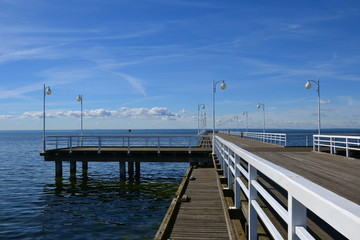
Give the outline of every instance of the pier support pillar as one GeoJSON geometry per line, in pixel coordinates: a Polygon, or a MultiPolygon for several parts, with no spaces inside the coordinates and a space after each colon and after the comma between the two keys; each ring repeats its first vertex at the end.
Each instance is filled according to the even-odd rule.
{"type": "Polygon", "coordinates": [[[133,180],[134,178],[134,162],[132,161],[128,161],[128,172],[129,180],[133,180]]]}
{"type": "Polygon", "coordinates": [[[120,176],[120,180],[122,180],[122,181],[126,179],[126,171],[125,162],[121,161],[119,162],[120,176]]]}
{"type": "Polygon", "coordinates": [[[55,178],[58,179],[62,178],[63,176],[62,161],[55,161],[55,178]]]}
{"type": "Polygon", "coordinates": [[[140,162],[135,162],[135,179],[138,180],[140,179],[140,169],[141,171],[140,166],[140,162]]]}
{"type": "Polygon", "coordinates": [[[84,179],[87,179],[88,175],[88,161],[82,161],[82,175],[84,179]]]}
{"type": "Polygon", "coordinates": [[[76,161],[70,161],[70,177],[72,180],[76,179],[76,161]]]}

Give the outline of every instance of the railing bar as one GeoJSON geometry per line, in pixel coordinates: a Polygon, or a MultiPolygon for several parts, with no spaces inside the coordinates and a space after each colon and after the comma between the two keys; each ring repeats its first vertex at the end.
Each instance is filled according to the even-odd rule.
{"type": "Polygon", "coordinates": [[[315,238],[302,226],[297,226],[295,227],[295,231],[296,235],[301,239],[299,240],[315,240],[315,238]]]}
{"type": "Polygon", "coordinates": [[[240,178],[237,178],[236,180],[237,182],[240,186],[243,191],[248,199],[249,199],[249,191],[246,185],[242,182],[240,178]]]}
{"type": "Polygon", "coordinates": [[[288,222],[288,214],[287,210],[283,207],[267,192],[256,180],[251,180],[252,184],[255,188],[272,207],[279,215],[285,222],[288,222]]]}
{"type": "Polygon", "coordinates": [[[277,240],[283,240],[282,236],[281,235],[275,227],[271,221],[259,205],[256,200],[251,200],[251,203],[252,205],[255,209],[258,215],[262,220],[265,225],[271,234],[274,239],[277,240]]]}
{"type": "Polygon", "coordinates": [[[241,174],[247,178],[245,179],[249,179],[249,173],[239,164],[238,163],[236,167],[241,171],[239,172],[243,173],[241,174]]]}

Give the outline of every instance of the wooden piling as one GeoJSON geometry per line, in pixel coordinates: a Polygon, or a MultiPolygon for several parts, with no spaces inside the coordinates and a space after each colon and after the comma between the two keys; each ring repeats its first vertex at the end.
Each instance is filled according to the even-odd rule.
{"type": "Polygon", "coordinates": [[[82,175],[84,179],[87,179],[88,173],[88,161],[82,161],[82,175]]]}
{"type": "Polygon", "coordinates": [[[63,177],[62,161],[55,161],[55,175],[56,179],[59,179],[63,177]]]}
{"type": "Polygon", "coordinates": [[[141,172],[140,165],[141,165],[140,162],[135,162],[135,179],[138,180],[140,179],[140,170],[141,172]]]}
{"type": "Polygon", "coordinates": [[[134,178],[134,162],[132,161],[128,161],[128,174],[129,180],[133,180],[134,178]]]}
{"type": "Polygon", "coordinates": [[[126,179],[126,170],[125,163],[124,161],[120,161],[119,164],[120,176],[120,180],[122,180],[122,181],[126,179]]]}
{"type": "Polygon", "coordinates": [[[72,180],[76,179],[76,161],[70,161],[70,177],[72,180]]]}

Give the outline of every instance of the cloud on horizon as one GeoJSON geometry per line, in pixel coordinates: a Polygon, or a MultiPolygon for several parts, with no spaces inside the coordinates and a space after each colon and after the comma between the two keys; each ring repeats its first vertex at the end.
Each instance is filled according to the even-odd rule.
{"type": "MultiPolygon", "coordinates": [[[[119,112],[115,110],[97,109],[83,111],[83,116],[86,118],[108,118],[112,117],[125,118],[139,119],[154,118],[159,118],[163,120],[174,120],[182,116],[176,113],[172,113],[169,109],[164,107],[142,108],[130,108],[122,107],[119,112]]],[[[46,118],[78,118],[82,115],[80,111],[59,111],[57,112],[50,112],[46,113],[46,118]]],[[[43,112],[26,112],[18,118],[23,119],[43,119],[43,112]]],[[[6,119],[12,117],[7,115],[6,119]]]]}

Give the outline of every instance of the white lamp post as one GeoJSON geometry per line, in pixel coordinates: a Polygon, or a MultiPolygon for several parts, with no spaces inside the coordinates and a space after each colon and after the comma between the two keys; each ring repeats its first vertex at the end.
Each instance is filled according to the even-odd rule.
{"type": "Polygon", "coordinates": [[[46,148],[46,144],[45,133],[46,135],[45,128],[46,130],[45,125],[46,114],[45,109],[45,101],[46,95],[50,95],[52,92],[50,88],[50,86],[46,86],[44,83],[43,94],[43,152],[45,152],[46,148]]]}
{"type": "Polygon", "coordinates": [[[224,81],[225,80],[217,81],[213,80],[213,89],[212,93],[213,101],[213,129],[212,146],[212,154],[215,154],[214,150],[215,150],[215,119],[215,97],[216,89],[216,85],[221,82],[220,87],[222,90],[226,89],[226,85],[224,81]]]}
{"type": "Polygon", "coordinates": [[[81,116],[80,114],[81,122],[81,135],[83,135],[83,96],[79,94],[76,100],[79,102],[80,102],[81,106],[81,116]]]}
{"type": "Polygon", "coordinates": [[[262,106],[263,112],[263,131],[265,134],[265,103],[258,103],[257,107],[259,110],[262,106]]]}
{"type": "Polygon", "coordinates": [[[246,132],[248,132],[248,112],[241,112],[243,113],[241,114],[246,116],[246,132]]]}
{"type": "Polygon", "coordinates": [[[315,83],[317,87],[316,90],[317,90],[318,98],[318,133],[320,136],[321,132],[321,122],[320,115],[321,117],[320,110],[320,80],[319,78],[316,80],[308,80],[305,85],[305,88],[310,89],[312,87],[311,82],[315,83]]]}
{"type": "Polygon", "coordinates": [[[204,132],[206,129],[206,112],[203,112],[202,115],[202,126],[204,132]]]}
{"type": "Polygon", "coordinates": [[[197,118],[198,126],[198,135],[200,132],[200,108],[203,109],[205,109],[205,105],[203,104],[198,104],[198,120],[197,118]]]}

